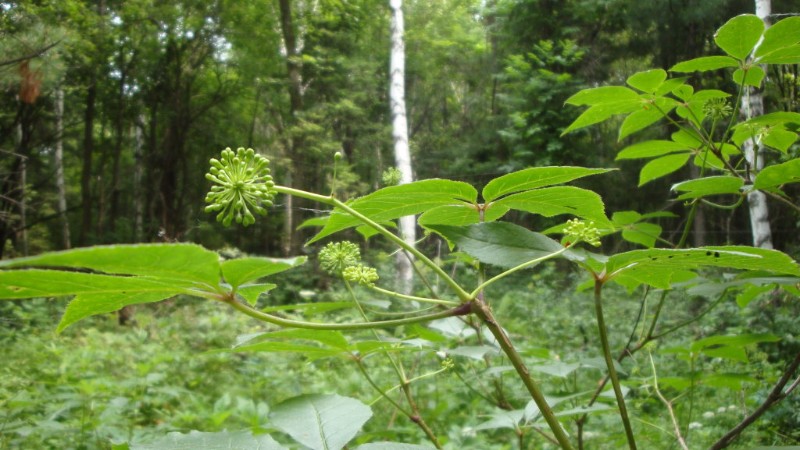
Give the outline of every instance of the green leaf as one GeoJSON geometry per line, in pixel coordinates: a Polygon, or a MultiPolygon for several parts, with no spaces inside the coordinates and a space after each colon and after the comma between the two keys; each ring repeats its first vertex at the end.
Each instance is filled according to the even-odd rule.
{"type": "Polygon", "coordinates": [[[146,244],[99,246],[43,254],[38,256],[0,261],[0,268],[41,267],[88,269],[109,274],[144,275],[156,278],[175,278],[215,286],[219,283],[219,257],[216,253],[194,244],[176,243],[178,244],[146,244]]]}
{"type": "Polygon", "coordinates": [[[618,140],[621,140],[630,135],[645,128],[662,119],[674,108],[679,105],[676,101],[670,98],[661,97],[654,100],[652,104],[644,104],[641,109],[632,113],[625,118],[620,128],[619,133],[618,140]]]}
{"type": "Polygon", "coordinates": [[[245,284],[238,287],[237,294],[244,298],[252,307],[256,304],[260,296],[268,292],[278,286],[276,284],[268,283],[258,283],[254,284],[245,284]]]}
{"type": "Polygon", "coordinates": [[[335,349],[338,351],[349,350],[350,346],[344,335],[340,331],[328,330],[292,329],[281,329],[283,330],[239,336],[233,348],[237,350],[247,348],[253,351],[257,351],[256,345],[266,342],[273,342],[277,340],[285,340],[289,339],[310,341],[318,343],[328,348],[335,349]]]}
{"type": "Polygon", "coordinates": [[[653,69],[647,71],[639,72],[630,76],[627,80],[627,84],[643,92],[653,94],[667,78],[667,72],[661,69],[653,69]]]}
{"type": "MultiPolygon", "coordinates": [[[[465,204],[460,205],[448,205],[437,207],[427,211],[420,216],[418,221],[419,225],[424,226],[435,224],[447,224],[457,226],[464,226],[481,222],[481,217],[478,209],[475,205],[465,204]]],[[[484,210],[483,221],[494,221],[500,218],[508,212],[510,208],[498,207],[489,204],[484,210]]]]}
{"type": "Polygon", "coordinates": [[[723,346],[742,347],[754,344],[769,342],[776,342],[780,340],[779,337],[769,333],[764,333],[760,334],[745,334],[724,336],[720,335],[707,337],[696,341],[692,343],[691,348],[692,352],[703,351],[709,348],[713,348],[723,346]]]}
{"type": "Polygon", "coordinates": [[[757,175],[754,184],[754,189],[760,189],[770,190],[787,183],[795,183],[800,182],[800,159],[797,158],[783,163],[766,167],[757,175]]]}
{"type": "Polygon", "coordinates": [[[176,295],[181,291],[166,291],[146,292],[125,292],[91,293],[79,294],[69,303],[61,320],[57,327],[56,333],[59,333],[75,322],[90,316],[113,312],[129,305],[158,302],[176,295]]]}
{"type": "Polygon", "coordinates": [[[739,60],[745,60],[755,47],[765,30],[765,24],[761,19],[754,15],[747,14],[735,17],[731,19],[718,30],[714,38],[717,45],[729,55],[739,60]]]}
{"type": "Polygon", "coordinates": [[[463,251],[484,263],[510,268],[561,250],[561,244],[544,235],[530,231],[515,224],[504,222],[491,222],[472,225],[467,227],[459,227],[444,225],[430,226],[431,229],[442,235],[455,244],[463,251]]]}
{"type": "Polygon", "coordinates": [[[740,68],[733,72],[733,78],[734,82],[740,85],[744,84],[747,86],[752,86],[757,88],[761,86],[761,83],[765,76],[764,70],[759,66],[752,66],[747,70],[745,79],[745,71],[740,68]]]}
{"type": "MultiPolygon", "coordinates": [[[[347,205],[373,220],[379,222],[422,213],[433,208],[450,204],[477,203],[477,192],[473,187],[466,183],[449,180],[431,179],[395,186],[387,187],[355,200],[347,205]]],[[[323,229],[308,242],[312,243],[339,231],[355,226],[362,225],[361,221],[336,208],[323,229]]]]}
{"type": "Polygon", "coordinates": [[[672,186],[671,190],[684,193],[676,198],[680,200],[691,199],[712,195],[733,194],[740,194],[745,181],[740,178],[731,176],[712,176],[678,183],[672,186]]]}
{"type": "Polygon", "coordinates": [[[677,276],[685,279],[686,272],[709,266],[733,269],[754,270],[762,270],[774,273],[793,275],[800,275],[800,268],[795,261],[785,254],[777,251],[743,246],[713,246],[693,249],[658,249],[636,250],[611,256],[606,263],[605,272],[615,279],[622,276],[621,282],[626,285],[643,283],[659,288],[669,289],[677,276]]]}
{"type": "Polygon", "coordinates": [[[355,448],[355,450],[434,450],[433,447],[412,444],[408,444],[393,442],[375,442],[361,445],[355,448]]]}
{"type": "Polygon", "coordinates": [[[764,134],[762,138],[762,142],[763,144],[776,149],[784,153],[786,153],[791,146],[798,140],[798,133],[777,127],[773,127],[764,134]]]}
{"type": "Polygon", "coordinates": [[[699,71],[701,72],[715,70],[731,67],[739,67],[739,63],[736,59],[726,56],[708,56],[706,57],[701,57],[686,61],[681,62],[673,66],[669,71],[676,72],[680,72],[685,73],[699,71]]]}
{"type": "Polygon", "coordinates": [[[589,105],[591,106],[606,103],[616,102],[622,100],[629,100],[633,101],[639,99],[638,93],[628,88],[620,86],[603,86],[601,87],[586,89],[580,91],[569,98],[564,103],[579,106],[589,105]]]}
{"type": "MultiPolygon", "coordinates": [[[[692,89],[691,86],[685,85],[687,77],[678,77],[669,79],[662,83],[654,93],[657,96],[662,96],[674,92],[677,94],[677,92],[684,92],[683,88],[687,88],[692,89]]],[[[688,94],[691,95],[691,90],[688,94]]],[[[681,98],[680,95],[677,96],[681,98]]]]}
{"type": "Polygon", "coordinates": [[[194,450],[198,449],[209,450],[286,450],[286,448],[273,439],[270,435],[254,435],[248,431],[234,431],[206,432],[192,431],[187,434],[172,432],[163,437],[147,443],[141,443],[135,442],[129,445],[130,450],[194,450]]]}
{"type": "Polygon", "coordinates": [[[618,227],[623,227],[638,222],[642,219],[642,215],[635,211],[618,211],[613,214],[611,219],[613,224],[618,227]]]}
{"type": "Polygon", "coordinates": [[[99,274],[51,270],[32,269],[28,270],[6,270],[0,271],[0,299],[15,299],[66,296],[80,294],[102,294],[106,295],[129,292],[178,292],[191,294],[192,283],[149,278],[150,277],[123,277],[99,274]]]}
{"type": "Polygon", "coordinates": [[[483,188],[482,195],[486,202],[491,202],[505,195],[528,190],[565,183],[591,175],[606,173],[615,169],[606,169],[562,166],[557,167],[534,167],[507,174],[492,180],[483,188]]]}
{"type": "Polygon", "coordinates": [[[640,187],[645,184],[655,179],[665,176],[678,170],[685,165],[692,153],[681,153],[664,156],[648,162],[640,171],[639,184],[640,187]]]}
{"type": "Polygon", "coordinates": [[[759,63],[764,64],[800,64],[800,45],[794,45],[792,46],[776,50],[758,60],[759,63]]]}
{"type": "Polygon", "coordinates": [[[495,202],[499,205],[548,217],[552,217],[558,215],[567,214],[594,221],[599,228],[610,228],[611,224],[605,215],[605,207],[599,195],[594,192],[585,189],[569,186],[558,186],[517,193],[503,198],[495,202]]]}
{"type": "Polygon", "coordinates": [[[800,17],[790,17],[777,22],[765,31],[763,39],[756,50],[755,57],[761,57],[767,55],[776,50],[791,46],[800,43],[800,17]]]}
{"type": "Polygon", "coordinates": [[[602,122],[615,115],[630,113],[640,109],[642,104],[642,100],[638,98],[631,100],[619,100],[612,102],[599,104],[591,106],[575,119],[561,134],[563,136],[571,131],[602,122]]]}
{"type": "Polygon", "coordinates": [[[634,144],[625,148],[618,153],[616,160],[627,159],[634,159],[647,158],[666,155],[672,153],[689,151],[691,148],[683,143],[663,140],[652,140],[634,144]]]}
{"type": "Polygon", "coordinates": [[[638,244],[648,248],[654,247],[656,242],[662,231],[662,227],[658,225],[649,223],[635,223],[624,228],[621,234],[624,239],[630,242],[638,244]]]}
{"type": "Polygon", "coordinates": [[[285,271],[302,264],[306,262],[307,258],[303,256],[292,258],[283,259],[259,257],[249,257],[227,260],[221,263],[222,274],[226,282],[230,284],[234,290],[244,283],[252,282],[264,277],[285,271]]]}
{"type": "Polygon", "coordinates": [[[334,395],[303,395],[288,400],[276,406],[270,414],[271,424],[276,426],[300,443],[314,450],[340,450],[356,435],[366,421],[372,416],[372,412],[368,406],[355,399],[334,395]]]}
{"type": "MultiPolygon", "coordinates": [[[[706,386],[717,388],[725,388],[737,391],[741,391],[745,383],[758,383],[759,381],[755,378],[747,374],[723,373],[711,373],[703,376],[701,383],[706,386]]],[[[800,450],[796,448],[795,450],[800,450]]]]}

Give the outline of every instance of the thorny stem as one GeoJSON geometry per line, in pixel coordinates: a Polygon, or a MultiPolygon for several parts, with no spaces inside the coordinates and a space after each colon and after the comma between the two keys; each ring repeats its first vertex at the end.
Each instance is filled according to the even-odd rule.
{"type": "Polygon", "coordinates": [[[531,375],[518,352],[502,328],[496,321],[488,305],[480,300],[472,302],[472,312],[477,315],[491,332],[517,372],[553,433],[560,446],[566,450],[572,450],[573,447],[561,425],[550,407],[538,385],[531,375]]]}
{"type": "Polygon", "coordinates": [[[594,292],[596,316],[603,354],[608,370],[608,374],[611,380],[616,399],[630,449],[636,450],[636,444],[625,404],[624,397],[611,353],[607,333],[602,306],[602,293],[603,281],[600,279],[596,279],[594,292]]]}

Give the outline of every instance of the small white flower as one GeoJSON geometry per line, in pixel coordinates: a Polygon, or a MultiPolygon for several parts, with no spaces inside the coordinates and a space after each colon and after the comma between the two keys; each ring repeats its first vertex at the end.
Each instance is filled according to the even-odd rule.
{"type": "Polygon", "coordinates": [[[715,415],[716,414],[712,411],[707,411],[702,414],[702,416],[703,418],[708,419],[713,418],[715,415]]]}
{"type": "Polygon", "coordinates": [[[689,425],[689,429],[698,429],[703,427],[703,425],[701,423],[697,422],[691,422],[689,425]]]}
{"type": "Polygon", "coordinates": [[[722,406],[717,409],[717,413],[723,413],[727,411],[727,408],[723,406],[722,406]]]}
{"type": "Polygon", "coordinates": [[[461,431],[462,436],[467,437],[474,437],[478,434],[477,433],[475,429],[471,427],[463,427],[461,431]]]}
{"type": "Polygon", "coordinates": [[[735,411],[737,408],[737,406],[735,405],[729,405],[727,409],[730,411],[735,411]]]}

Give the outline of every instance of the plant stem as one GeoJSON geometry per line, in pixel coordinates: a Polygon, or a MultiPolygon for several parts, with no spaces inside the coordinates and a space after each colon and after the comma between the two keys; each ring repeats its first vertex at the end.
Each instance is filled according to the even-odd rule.
{"type": "Polygon", "coordinates": [[[607,333],[602,306],[602,293],[603,281],[600,279],[596,279],[594,292],[596,316],[597,320],[599,334],[603,353],[613,387],[621,418],[624,426],[630,450],[636,450],[636,444],[624,399],[619,380],[611,353],[607,333]]]}
{"type": "Polygon", "coordinates": [[[488,305],[484,301],[477,300],[472,303],[472,311],[480,318],[496,339],[505,354],[509,359],[540,411],[562,449],[569,450],[574,449],[564,430],[546,400],[537,383],[531,376],[521,357],[502,328],[496,321],[488,305]]]}
{"type": "Polygon", "coordinates": [[[394,319],[382,321],[355,323],[345,323],[341,324],[310,322],[287,319],[262,312],[229,296],[225,296],[217,299],[243,313],[258,320],[289,328],[298,328],[320,330],[361,330],[397,326],[430,321],[433,320],[458,315],[463,315],[469,312],[462,306],[444,311],[423,315],[398,319],[394,319]]]}
{"type": "Polygon", "coordinates": [[[666,407],[672,422],[675,435],[680,445],[683,450],[689,450],[686,442],[684,438],[681,434],[679,425],[672,406],[672,402],[666,399],[661,392],[658,386],[658,382],[655,364],[651,353],[649,355],[650,361],[653,373],[653,383],[654,389],[658,397],[666,407]]]}
{"type": "Polygon", "coordinates": [[[413,301],[443,305],[452,306],[457,306],[460,304],[454,301],[448,300],[434,299],[403,294],[378,287],[373,285],[374,286],[367,286],[371,289],[379,293],[396,298],[413,301]]]}

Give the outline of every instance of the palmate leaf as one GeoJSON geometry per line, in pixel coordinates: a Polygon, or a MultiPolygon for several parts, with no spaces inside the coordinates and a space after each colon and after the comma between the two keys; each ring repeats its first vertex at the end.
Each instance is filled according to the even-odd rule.
{"type": "MultiPolygon", "coordinates": [[[[477,203],[477,191],[467,183],[438,179],[419,181],[401,185],[384,188],[350,202],[348,206],[371,219],[378,222],[396,219],[400,217],[419,214],[436,207],[462,203],[477,203]]],[[[309,243],[315,242],[336,232],[363,224],[360,220],[336,208],[321,231],[311,239],[309,243]]]]}
{"type": "Polygon", "coordinates": [[[686,280],[693,271],[705,267],[718,267],[731,269],[758,270],[779,274],[796,276],[800,275],[800,268],[795,261],[785,254],[779,251],[742,246],[715,246],[690,249],[659,249],[637,250],[610,256],[606,262],[604,270],[609,278],[629,287],[643,283],[658,288],[669,289],[673,282],[686,280]]]}
{"type": "Polygon", "coordinates": [[[336,395],[303,395],[288,400],[276,406],[270,414],[270,422],[291,436],[300,443],[314,450],[340,450],[356,435],[363,425],[372,415],[371,409],[366,405],[355,399],[336,395]]]}

